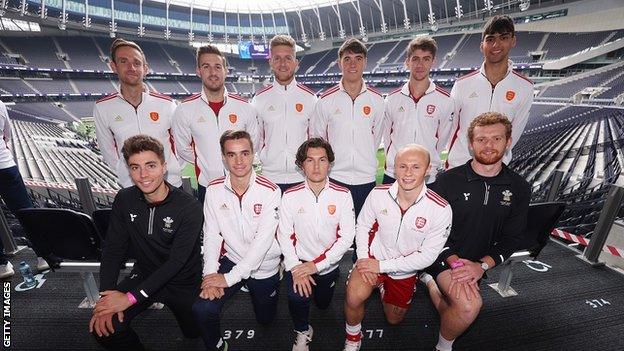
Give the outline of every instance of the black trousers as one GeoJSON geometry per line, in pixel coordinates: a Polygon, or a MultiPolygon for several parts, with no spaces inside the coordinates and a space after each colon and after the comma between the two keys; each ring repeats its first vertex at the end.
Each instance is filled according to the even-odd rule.
{"type": "MultiPolygon", "coordinates": [[[[192,312],[192,306],[196,298],[199,296],[201,279],[199,274],[197,280],[187,285],[175,284],[168,284],[155,294],[149,298],[140,303],[135,304],[124,311],[124,321],[120,322],[115,314],[112,318],[115,332],[107,336],[99,337],[94,331],[92,334],[100,345],[109,350],[145,350],[138,336],[131,326],[131,323],[134,318],[155,302],[160,302],[169,308],[174,315],[181,329],[184,336],[188,338],[196,338],[201,336],[192,312]]],[[[125,293],[132,289],[145,279],[139,272],[133,271],[128,277],[118,284],[117,290],[125,293]]]]}

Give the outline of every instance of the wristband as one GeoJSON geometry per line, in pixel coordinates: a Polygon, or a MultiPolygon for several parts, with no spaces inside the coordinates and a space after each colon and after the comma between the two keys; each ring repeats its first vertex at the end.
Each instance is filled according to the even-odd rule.
{"type": "Polygon", "coordinates": [[[126,295],[131,304],[133,305],[137,303],[137,301],[133,294],[129,292],[127,292],[126,295]]]}
{"type": "Polygon", "coordinates": [[[463,267],[464,265],[465,264],[461,261],[457,260],[453,262],[450,265],[452,269],[459,268],[459,267],[463,267]]]}

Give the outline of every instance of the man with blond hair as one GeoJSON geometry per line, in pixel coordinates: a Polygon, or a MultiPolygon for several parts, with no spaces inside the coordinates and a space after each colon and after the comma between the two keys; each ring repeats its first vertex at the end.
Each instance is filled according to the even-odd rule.
{"type": "Polygon", "coordinates": [[[258,91],[252,102],[257,112],[261,138],[261,142],[258,146],[260,160],[262,164],[262,174],[277,184],[283,192],[287,189],[303,181],[303,176],[296,166],[294,157],[298,148],[309,136],[309,124],[316,100],[316,93],[295,80],[295,72],[298,66],[298,61],[296,57],[296,44],[292,37],[285,35],[275,35],[270,42],[270,57],[269,62],[273,75],[273,83],[258,91]]]}

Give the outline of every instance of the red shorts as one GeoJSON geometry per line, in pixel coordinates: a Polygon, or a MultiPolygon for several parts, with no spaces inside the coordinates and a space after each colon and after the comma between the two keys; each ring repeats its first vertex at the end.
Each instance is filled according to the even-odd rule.
{"type": "Polygon", "coordinates": [[[405,279],[394,279],[386,274],[380,274],[377,281],[377,284],[382,294],[382,300],[387,303],[403,308],[407,308],[410,306],[415,289],[415,284],[417,280],[417,276],[413,276],[405,279]]]}

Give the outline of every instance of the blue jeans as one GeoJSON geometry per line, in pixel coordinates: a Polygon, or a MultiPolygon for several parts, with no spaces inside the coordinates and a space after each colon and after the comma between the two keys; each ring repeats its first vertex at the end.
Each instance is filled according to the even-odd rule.
{"type": "MultiPolygon", "coordinates": [[[[193,305],[193,313],[200,329],[201,335],[207,350],[215,350],[217,344],[221,337],[220,326],[220,313],[225,302],[237,293],[244,284],[248,287],[251,297],[256,319],[259,324],[266,325],[272,322],[276,314],[279,291],[279,273],[268,278],[262,279],[255,279],[251,278],[243,280],[232,286],[224,289],[224,296],[218,299],[212,300],[198,298],[193,305]]],[[[225,256],[220,259],[220,266],[218,272],[223,274],[228,272],[236,265],[225,256]]]]}
{"type": "Polygon", "coordinates": [[[309,315],[310,303],[312,299],[317,307],[322,310],[328,308],[333,296],[335,288],[340,272],[339,267],[324,275],[314,274],[312,277],[317,285],[312,285],[312,295],[309,297],[302,296],[293,289],[293,281],[291,272],[285,272],[285,283],[288,287],[288,303],[290,314],[294,324],[295,330],[300,331],[307,331],[309,326],[309,315]]]}
{"type": "MultiPolygon", "coordinates": [[[[33,206],[17,166],[13,166],[5,169],[0,169],[0,196],[11,211],[15,214],[20,209],[33,207],[33,206]]],[[[4,254],[4,247],[2,242],[0,239],[0,265],[8,263],[4,254]]]]}

